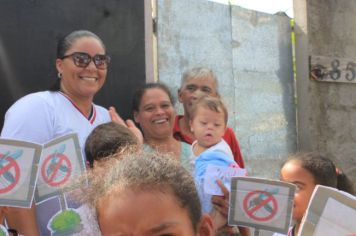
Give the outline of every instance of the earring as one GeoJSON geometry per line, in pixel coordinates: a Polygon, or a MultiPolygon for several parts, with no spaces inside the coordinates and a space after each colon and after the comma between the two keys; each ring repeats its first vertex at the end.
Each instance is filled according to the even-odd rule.
{"type": "Polygon", "coordinates": [[[58,72],[57,76],[60,80],[62,76],[62,73],[58,72]]]}

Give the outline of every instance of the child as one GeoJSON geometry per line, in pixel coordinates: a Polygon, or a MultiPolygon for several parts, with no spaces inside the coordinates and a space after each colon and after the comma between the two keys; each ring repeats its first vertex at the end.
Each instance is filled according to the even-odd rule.
{"type": "MultiPolygon", "coordinates": [[[[195,100],[203,95],[208,96],[215,97],[219,97],[218,87],[218,79],[214,72],[210,69],[205,67],[194,67],[184,72],[181,79],[181,83],[180,87],[178,91],[178,99],[180,103],[182,103],[184,114],[176,116],[175,122],[173,130],[173,136],[178,140],[191,144],[196,138],[192,132],[190,128],[191,116],[191,110],[195,100]]],[[[223,138],[230,147],[236,161],[240,167],[244,168],[244,161],[242,157],[238,141],[232,129],[227,127],[225,132],[223,138]]]]}
{"type": "MultiPolygon", "coordinates": [[[[295,223],[288,234],[288,236],[297,235],[300,227],[301,221],[307,209],[310,198],[316,185],[323,185],[336,188],[355,195],[352,184],[345,174],[335,167],[332,161],[322,156],[315,153],[300,153],[290,157],[282,166],[281,171],[281,180],[286,182],[295,184],[297,188],[294,198],[293,215],[293,219],[295,223]]],[[[273,236],[282,235],[276,233],[273,236]]]]}
{"type": "Polygon", "coordinates": [[[95,163],[100,160],[117,152],[123,151],[127,148],[134,149],[138,149],[139,143],[137,137],[133,134],[131,130],[124,126],[113,122],[109,122],[100,125],[95,128],[89,135],[86,141],[85,146],[85,152],[88,164],[90,168],[93,168],[95,163]]]}
{"type": "Polygon", "coordinates": [[[193,106],[191,111],[190,124],[191,129],[196,139],[192,144],[192,151],[195,157],[197,157],[203,152],[208,150],[211,151],[219,151],[225,154],[228,159],[234,160],[232,152],[229,146],[222,138],[225,132],[227,125],[228,115],[227,110],[225,106],[220,99],[215,97],[203,96],[196,101],[193,106]]]}
{"type": "Polygon", "coordinates": [[[91,184],[88,188],[84,188],[83,200],[92,208],[96,209],[96,216],[101,232],[102,236],[113,235],[187,235],[213,236],[213,231],[211,219],[207,214],[202,214],[198,195],[195,188],[194,181],[189,173],[172,157],[157,153],[124,153],[122,158],[118,160],[114,158],[109,159],[101,165],[94,168],[88,177],[91,184]]]}
{"type": "MultiPolygon", "coordinates": [[[[103,164],[105,164],[105,160],[108,160],[114,157],[117,158],[121,158],[126,153],[139,151],[139,141],[129,128],[114,122],[109,122],[97,126],[89,135],[85,144],[85,152],[89,169],[90,168],[95,168],[99,167],[103,164]]],[[[95,217],[95,213],[87,205],[83,204],[77,209],[77,213],[79,214],[84,226],[80,233],[75,234],[75,236],[88,235],[100,235],[98,224],[90,224],[87,222],[92,222],[95,217]]],[[[83,193],[79,191],[72,194],[76,200],[83,193]]]]}
{"type": "MultiPolygon", "coordinates": [[[[236,168],[240,167],[235,161],[231,150],[228,144],[222,139],[227,127],[228,113],[226,107],[220,99],[216,97],[202,96],[195,101],[192,107],[190,121],[191,130],[196,139],[192,144],[192,151],[193,155],[191,158],[192,165],[194,165],[194,174],[198,190],[202,203],[202,209],[205,213],[209,212],[213,218],[214,223],[216,228],[221,228],[226,224],[227,216],[217,212],[218,211],[212,209],[211,195],[205,194],[203,190],[204,178],[207,166],[210,164],[220,166],[228,166],[236,168]]],[[[244,232],[243,235],[249,235],[247,228],[239,227],[240,231],[244,232]]]]}

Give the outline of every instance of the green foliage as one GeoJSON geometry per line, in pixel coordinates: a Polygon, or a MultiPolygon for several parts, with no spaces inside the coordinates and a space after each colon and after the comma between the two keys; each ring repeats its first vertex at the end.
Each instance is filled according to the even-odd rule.
{"type": "Polygon", "coordinates": [[[54,217],[50,224],[50,226],[53,231],[58,233],[63,232],[72,232],[74,233],[78,228],[82,228],[80,227],[81,223],[81,220],[79,214],[73,210],[67,210],[60,213],[54,217]]]}
{"type": "Polygon", "coordinates": [[[9,235],[6,229],[3,225],[1,225],[0,230],[0,236],[8,236],[9,235]]]}

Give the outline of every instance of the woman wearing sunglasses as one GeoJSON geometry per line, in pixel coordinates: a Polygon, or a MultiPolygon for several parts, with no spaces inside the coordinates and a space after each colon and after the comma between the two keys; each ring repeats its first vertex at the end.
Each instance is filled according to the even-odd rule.
{"type": "MultiPolygon", "coordinates": [[[[110,58],[106,53],[104,44],[100,38],[92,32],[82,30],[75,31],[66,36],[58,42],[56,65],[58,76],[55,86],[48,91],[39,92],[30,94],[20,99],[7,111],[1,137],[22,140],[39,143],[45,143],[54,138],[73,132],[78,134],[80,144],[83,150],[85,141],[89,133],[98,125],[110,121],[110,116],[108,110],[93,103],[93,99],[95,95],[101,88],[105,82],[110,58]]],[[[36,235],[52,235],[49,230],[48,223],[52,216],[59,211],[59,203],[57,197],[46,201],[30,209],[11,208],[6,216],[9,227],[16,229],[19,233],[27,236],[36,235]]]]}

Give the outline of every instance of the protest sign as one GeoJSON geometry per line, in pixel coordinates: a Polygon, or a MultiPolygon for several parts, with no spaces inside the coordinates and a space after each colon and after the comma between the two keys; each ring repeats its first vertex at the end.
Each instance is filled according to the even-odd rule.
{"type": "Polygon", "coordinates": [[[287,233],[291,222],[293,201],[295,190],[295,185],[279,181],[265,179],[246,177],[232,177],[231,190],[230,204],[228,221],[229,225],[236,225],[252,227],[258,230],[261,229],[282,233],[287,233]]]}
{"type": "Polygon", "coordinates": [[[0,139],[0,205],[5,206],[23,207],[27,208],[31,207],[32,202],[36,185],[38,164],[40,160],[42,146],[38,144],[22,141],[6,139],[0,139]]]}
{"type": "Polygon", "coordinates": [[[350,194],[338,190],[334,188],[319,185],[318,184],[313,193],[305,216],[302,221],[298,235],[300,236],[304,235],[309,236],[309,235],[318,236],[356,236],[356,197],[350,194]]]}
{"type": "MultiPolygon", "coordinates": [[[[64,185],[65,186],[77,177],[85,170],[85,166],[81,151],[79,144],[78,138],[76,134],[70,134],[51,141],[44,145],[39,170],[35,199],[37,204],[50,198],[58,196],[62,194],[64,185]]],[[[64,190],[68,191],[69,189],[64,190]]]]}

